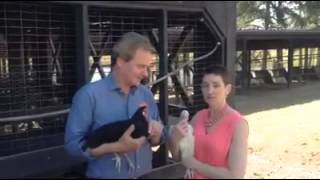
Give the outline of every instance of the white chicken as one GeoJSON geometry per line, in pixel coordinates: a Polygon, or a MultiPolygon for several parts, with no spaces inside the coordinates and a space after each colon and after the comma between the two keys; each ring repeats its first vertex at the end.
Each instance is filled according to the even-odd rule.
{"type": "MultiPolygon", "coordinates": [[[[191,125],[189,123],[188,126],[188,131],[187,135],[180,140],[179,145],[181,156],[182,161],[183,161],[194,156],[194,146],[195,142],[193,133],[193,129],[191,125]]],[[[180,114],[180,121],[182,120],[189,119],[189,112],[185,110],[183,110],[180,114]]],[[[185,178],[192,178],[193,176],[193,172],[192,170],[188,168],[185,175],[185,178]]]]}

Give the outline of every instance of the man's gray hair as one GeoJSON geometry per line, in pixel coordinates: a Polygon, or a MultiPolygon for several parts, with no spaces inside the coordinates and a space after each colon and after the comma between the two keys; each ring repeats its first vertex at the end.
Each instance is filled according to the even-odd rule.
{"type": "Polygon", "coordinates": [[[126,61],[130,61],[134,56],[137,50],[137,49],[141,48],[155,54],[156,52],[155,48],[152,45],[148,38],[144,36],[134,32],[129,32],[125,34],[121,37],[121,38],[115,45],[113,49],[111,63],[111,67],[112,67],[116,64],[116,60],[119,56],[120,57],[126,61]]]}

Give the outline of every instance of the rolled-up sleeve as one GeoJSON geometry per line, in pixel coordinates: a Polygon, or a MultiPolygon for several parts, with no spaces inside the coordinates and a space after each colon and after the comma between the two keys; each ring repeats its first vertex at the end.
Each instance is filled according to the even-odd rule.
{"type": "Polygon", "coordinates": [[[84,87],[77,92],[73,98],[72,105],[71,109],[68,115],[65,132],[65,151],[72,156],[78,157],[87,160],[94,159],[89,155],[88,149],[84,148],[84,143],[85,143],[84,139],[93,123],[93,114],[94,104],[93,99],[84,87]]]}

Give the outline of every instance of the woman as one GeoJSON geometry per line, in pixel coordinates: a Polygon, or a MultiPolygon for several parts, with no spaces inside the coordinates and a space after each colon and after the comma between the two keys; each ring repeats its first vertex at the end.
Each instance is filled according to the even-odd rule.
{"type": "MultiPolygon", "coordinates": [[[[194,146],[194,152],[187,157],[182,159],[182,164],[188,168],[193,170],[193,178],[244,178],[247,160],[247,143],[249,130],[247,122],[243,118],[240,113],[229,106],[226,100],[232,89],[228,72],[224,67],[216,66],[206,71],[202,79],[201,88],[204,99],[209,108],[198,111],[191,121],[195,141],[194,146]]],[[[173,128],[169,144],[173,158],[180,161],[181,157],[178,145],[181,139],[187,135],[188,131],[188,121],[186,119],[181,121],[173,128]]],[[[194,145],[190,145],[191,149],[194,145]]]]}

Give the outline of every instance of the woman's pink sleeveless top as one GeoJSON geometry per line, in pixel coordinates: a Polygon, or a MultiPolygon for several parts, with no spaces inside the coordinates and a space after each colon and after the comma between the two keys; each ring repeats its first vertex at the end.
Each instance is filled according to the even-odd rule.
{"type": "MultiPolygon", "coordinates": [[[[204,109],[199,112],[195,121],[194,127],[195,145],[195,158],[199,161],[206,164],[219,167],[227,167],[228,163],[228,155],[236,123],[242,119],[241,114],[234,110],[233,110],[222,119],[215,124],[210,130],[208,134],[206,134],[205,122],[208,120],[209,114],[208,109],[204,109]]],[[[199,179],[208,178],[203,176],[196,171],[195,170],[193,178],[199,179]]]]}

